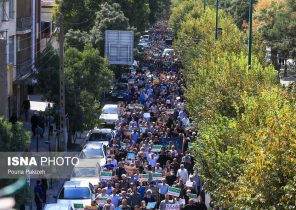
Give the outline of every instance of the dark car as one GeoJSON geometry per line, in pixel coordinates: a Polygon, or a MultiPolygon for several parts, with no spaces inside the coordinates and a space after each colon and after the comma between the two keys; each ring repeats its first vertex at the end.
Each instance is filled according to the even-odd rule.
{"type": "Polygon", "coordinates": [[[112,98],[114,99],[121,100],[125,98],[128,94],[128,84],[126,83],[117,83],[114,87],[111,93],[112,98]]]}

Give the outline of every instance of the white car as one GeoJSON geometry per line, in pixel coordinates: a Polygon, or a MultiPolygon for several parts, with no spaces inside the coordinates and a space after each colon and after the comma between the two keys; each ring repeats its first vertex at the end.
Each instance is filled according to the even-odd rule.
{"type": "Polygon", "coordinates": [[[106,157],[104,149],[104,145],[101,143],[91,142],[89,142],[85,144],[80,154],[79,158],[82,159],[94,159],[101,165],[99,166],[104,166],[106,163],[106,157]]]}
{"type": "Polygon", "coordinates": [[[115,125],[119,118],[119,112],[118,105],[114,104],[106,104],[102,109],[102,114],[100,115],[100,119],[102,120],[104,124],[109,125],[115,125]]]}
{"type": "Polygon", "coordinates": [[[106,128],[100,129],[96,128],[92,130],[87,134],[87,136],[86,141],[89,142],[100,143],[104,145],[108,146],[111,140],[112,141],[114,139],[115,135],[114,131],[112,129],[106,128]]]}
{"type": "Polygon", "coordinates": [[[174,49],[172,49],[166,48],[168,49],[164,49],[162,55],[162,57],[173,56],[175,55],[175,53],[174,49]]]}
{"type": "Polygon", "coordinates": [[[66,181],[59,194],[57,198],[57,204],[67,205],[71,206],[72,209],[82,209],[87,205],[91,205],[91,201],[95,199],[95,194],[93,185],[87,181],[66,181]]]}
{"type": "Polygon", "coordinates": [[[62,204],[53,203],[49,204],[45,204],[45,205],[43,210],[72,210],[71,206],[66,204],[62,204]]]}
{"type": "Polygon", "coordinates": [[[79,159],[79,164],[74,167],[70,181],[87,181],[93,185],[95,187],[97,186],[100,180],[100,173],[101,169],[100,165],[96,159],[79,159]]]}

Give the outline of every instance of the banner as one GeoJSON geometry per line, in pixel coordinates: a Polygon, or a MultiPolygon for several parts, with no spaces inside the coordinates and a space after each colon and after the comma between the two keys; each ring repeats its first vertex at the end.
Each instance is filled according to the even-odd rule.
{"type": "Polygon", "coordinates": [[[139,174],[138,181],[141,182],[147,182],[149,179],[149,174],[139,174]]]}
{"type": "Polygon", "coordinates": [[[168,193],[166,194],[171,195],[177,197],[179,197],[181,190],[180,188],[173,187],[169,187],[168,193]]]}
{"type": "Polygon", "coordinates": [[[169,144],[169,142],[173,142],[172,143],[175,147],[175,149],[179,152],[177,153],[182,153],[183,144],[183,140],[179,137],[176,137],[172,138],[159,138],[159,143],[165,147],[166,149],[169,144]]]}
{"type": "Polygon", "coordinates": [[[155,181],[161,181],[163,177],[161,173],[153,173],[152,176],[152,180],[155,181]]]}
{"type": "Polygon", "coordinates": [[[180,210],[180,204],[166,204],[166,208],[164,209],[169,210],[180,210]]]}
{"type": "Polygon", "coordinates": [[[189,199],[193,199],[196,203],[198,201],[197,196],[197,194],[188,194],[189,199]]]}
{"type": "Polygon", "coordinates": [[[157,202],[148,202],[146,208],[147,209],[154,209],[156,205],[157,202]]]}
{"type": "Polygon", "coordinates": [[[112,178],[112,172],[105,171],[101,171],[100,176],[101,179],[104,180],[111,180],[112,178]]]}
{"type": "Polygon", "coordinates": [[[162,147],[162,145],[153,145],[151,149],[151,152],[160,152],[162,147]]]}
{"type": "Polygon", "coordinates": [[[82,204],[75,204],[74,202],[74,209],[77,210],[84,210],[84,205],[82,204]]]}

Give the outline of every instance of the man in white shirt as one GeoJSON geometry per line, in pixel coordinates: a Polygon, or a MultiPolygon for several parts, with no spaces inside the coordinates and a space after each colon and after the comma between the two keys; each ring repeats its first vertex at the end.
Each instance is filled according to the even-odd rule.
{"type": "Polygon", "coordinates": [[[149,155],[148,153],[147,157],[146,157],[149,164],[150,165],[153,167],[155,167],[159,157],[159,155],[154,155],[156,154],[152,153],[149,155]]]}
{"type": "Polygon", "coordinates": [[[162,173],[163,170],[162,169],[160,166],[160,163],[157,163],[155,168],[155,172],[158,173],[162,173]]]}
{"type": "Polygon", "coordinates": [[[117,160],[115,159],[115,155],[112,155],[111,159],[112,157],[111,162],[111,164],[115,165],[114,166],[114,168],[117,168],[118,166],[117,160]]]}
{"type": "Polygon", "coordinates": [[[187,169],[185,169],[183,164],[181,164],[180,166],[180,170],[179,168],[177,172],[177,177],[182,178],[184,183],[186,183],[188,179],[188,173],[187,169]]]}

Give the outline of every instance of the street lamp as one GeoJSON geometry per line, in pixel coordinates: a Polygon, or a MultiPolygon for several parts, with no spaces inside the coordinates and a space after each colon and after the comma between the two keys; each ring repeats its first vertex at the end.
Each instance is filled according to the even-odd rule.
{"type": "Polygon", "coordinates": [[[248,45],[248,64],[249,68],[251,68],[252,60],[252,24],[253,8],[253,0],[250,0],[249,11],[249,30],[248,45]]]}

